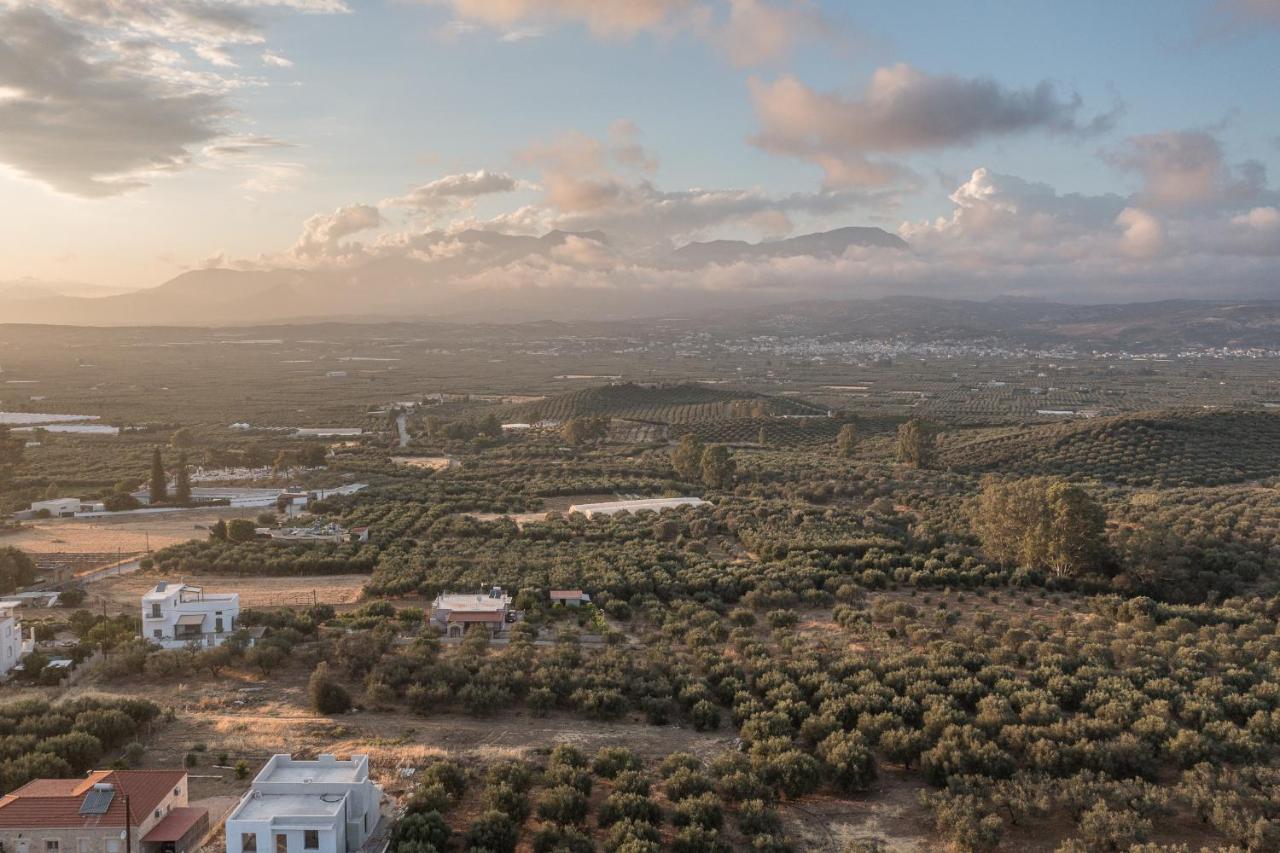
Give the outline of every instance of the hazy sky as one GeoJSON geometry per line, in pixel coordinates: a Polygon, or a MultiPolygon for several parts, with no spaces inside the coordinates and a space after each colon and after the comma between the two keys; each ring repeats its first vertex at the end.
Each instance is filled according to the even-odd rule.
{"type": "Polygon", "coordinates": [[[742,275],[938,287],[952,275],[994,278],[1003,290],[1118,288],[1120,294],[1249,292],[1280,295],[1274,269],[1280,252],[1280,0],[1109,2],[814,2],[778,0],[0,0],[0,281],[28,276],[142,288],[197,266],[344,266],[390,255],[445,251],[448,235],[466,227],[536,235],[551,228],[604,230],[622,255],[596,256],[594,245],[571,247],[558,274],[586,273],[598,282],[690,239],[776,237],[851,224],[877,224],[912,243],[909,258],[846,257],[830,268],[743,270],[742,275]]]}

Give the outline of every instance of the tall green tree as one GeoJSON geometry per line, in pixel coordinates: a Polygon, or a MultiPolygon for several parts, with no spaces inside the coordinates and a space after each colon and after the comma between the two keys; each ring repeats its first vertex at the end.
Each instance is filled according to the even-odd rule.
{"type": "Polygon", "coordinates": [[[1063,575],[1076,575],[1098,569],[1106,557],[1105,529],[1106,513],[1099,503],[1083,488],[1055,478],[1041,477],[1010,481],[987,477],[973,511],[973,526],[988,556],[1001,562],[1063,575]]]}
{"type": "Polygon", "coordinates": [[[899,427],[897,435],[897,457],[899,462],[918,468],[929,468],[934,464],[936,455],[935,442],[935,432],[932,425],[920,418],[912,418],[899,427]]]}
{"type": "Polygon", "coordinates": [[[692,434],[685,434],[671,453],[671,461],[673,467],[680,478],[687,481],[695,481],[701,479],[702,469],[702,461],[705,448],[702,442],[692,434]]]}
{"type": "Polygon", "coordinates": [[[167,476],[159,447],[154,447],[153,451],[149,487],[150,502],[154,504],[165,502],[168,498],[167,476]]]}
{"type": "Polygon", "coordinates": [[[713,445],[705,449],[701,463],[701,474],[704,484],[712,488],[727,488],[732,486],[736,468],[736,464],[726,447],[722,445],[713,445]]]}
{"type": "Polygon", "coordinates": [[[36,571],[34,563],[26,553],[10,546],[0,547],[0,595],[7,594],[22,586],[29,584],[35,579],[36,571]]]}
{"type": "Polygon", "coordinates": [[[835,444],[837,453],[839,456],[847,458],[853,456],[858,442],[858,438],[856,425],[852,423],[847,423],[842,426],[837,435],[835,444]]]}
{"type": "Polygon", "coordinates": [[[170,444],[173,448],[183,450],[189,449],[194,446],[194,439],[189,429],[185,427],[181,427],[172,434],[170,444]]]}
{"type": "Polygon", "coordinates": [[[184,506],[191,504],[191,487],[189,477],[187,454],[183,451],[178,458],[178,465],[175,478],[174,498],[177,503],[184,506]]]}

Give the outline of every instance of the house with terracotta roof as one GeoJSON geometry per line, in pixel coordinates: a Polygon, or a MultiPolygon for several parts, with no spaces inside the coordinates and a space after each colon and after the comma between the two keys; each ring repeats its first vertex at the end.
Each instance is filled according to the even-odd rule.
{"type": "Polygon", "coordinates": [[[462,637],[472,625],[483,625],[494,635],[504,630],[507,624],[516,621],[517,613],[511,608],[512,597],[504,592],[501,587],[492,587],[487,594],[444,593],[436,597],[431,608],[431,621],[451,638],[462,637]]]}
{"type": "Polygon", "coordinates": [[[80,779],[37,779],[0,798],[0,848],[9,853],[187,853],[199,846],[210,830],[207,810],[188,806],[188,775],[182,770],[123,770],[119,771],[95,771],[80,779]]]}
{"type": "Polygon", "coordinates": [[[553,605],[557,605],[575,607],[590,603],[590,595],[580,590],[551,590],[549,594],[550,600],[553,605]]]}

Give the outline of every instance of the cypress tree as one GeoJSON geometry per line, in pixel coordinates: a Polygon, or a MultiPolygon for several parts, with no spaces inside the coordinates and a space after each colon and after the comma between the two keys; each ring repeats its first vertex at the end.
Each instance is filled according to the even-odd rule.
{"type": "Polygon", "coordinates": [[[150,503],[155,504],[164,502],[168,499],[168,494],[166,474],[159,447],[154,447],[153,452],[149,487],[150,503]]]}

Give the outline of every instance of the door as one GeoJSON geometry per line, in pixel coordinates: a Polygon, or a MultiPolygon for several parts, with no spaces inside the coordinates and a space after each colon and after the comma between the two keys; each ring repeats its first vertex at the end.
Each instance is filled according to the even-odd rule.
{"type": "Polygon", "coordinates": [[[275,853],[288,853],[288,844],[287,835],[283,833],[277,833],[275,836],[275,853]]]}

